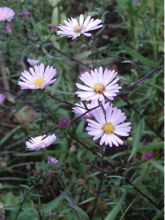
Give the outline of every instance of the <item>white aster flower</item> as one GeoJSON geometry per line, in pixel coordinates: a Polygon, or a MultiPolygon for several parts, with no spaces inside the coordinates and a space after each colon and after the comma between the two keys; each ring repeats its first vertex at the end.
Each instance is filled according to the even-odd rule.
{"type": "Polygon", "coordinates": [[[48,156],[48,164],[49,164],[53,165],[58,163],[58,159],[54,157],[48,156]]]}
{"type": "Polygon", "coordinates": [[[121,88],[117,82],[119,79],[117,76],[116,78],[117,72],[114,71],[116,70],[111,70],[105,69],[104,71],[102,67],[97,68],[99,69],[90,70],[92,71],[90,73],[86,72],[80,75],[80,80],[86,85],[82,85],[78,83],[76,83],[76,86],[81,90],[76,92],[76,94],[82,99],[80,100],[85,100],[87,101],[92,100],[105,101],[105,97],[106,97],[111,100],[113,100],[121,88]]]}
{"type": "Polygon", "coordinates": [[[100,138],[100,145],[104,145],[102,144],[109,145],[110,147],[115,146],[123,145],[123,141],[117,136],[121,136],[125,137],[129,136],[129,135],[131,128],[131,123],[129,122],[124,122],[126,118],[125,114],[119,109],[118,108],[114,108],[108,103],[107,103],[101,107],[97,108],[93,114],[94,119],[87,119],[88,125],[86,129],[89,135],[93,136],[93,140],[96,140],[100,138]]]}
{"type": "Polygon", "coordinates": [[[26,60],[29,65],[32,66],[39,64],[39,61],[34,59],[28,58],[26,59],[28,60],[26,60]]]}
{"type": "Polygon", "coordinates": [[[54,67],[46,66],[45,65],[41,63],[40,65],[36,65],[32,68],[29,68],[29,71],[23,70],[25,71],[21,73],[21,76],[19,81],[18,84],[21,88],[22,89],[30,89],[34,90],[38,89],[42,89],[55,82],[56,80],[55,75],[56,77],[56,70],[54,67]]]}
{"type": "Polygon", "coordinates": [[[75,114],[77,117],[81,116],[85,118],[91,118],[92,116],[93,111],[94,111],[95,107],[97,107],[98,106],[99,108],[99,103],[96,101],[92,101],[92,102],[84,104],[83,102],[77,103],[75,103],[75,105],[72,109],[72,110],[75,114]],[[90,109],[94,109],[92,110],[90,109]]]}
{"type": "Polygon", "coordinates": [[[95,19],[90,17],[92,16],[89,16],[85,19],[83,15],[80,15],[79,20],[75,18],[71,18],[67,20],[65,20],[63,25],[59,25],[59,27],[60,31],[56,31],[58,32],[56,33],[62,37],[66,36],[66,37],[74,39],[78,37],[82,34],[86,36],[86,37],[90,37],[91,35],[92,34],[88,32],[101,28],[103,26],[102,21],[99,19],[95,19]]]}
{"type": "Polygon", "coordinates": [[[8,21],[6,22],[11,22],[14,16],[15,12],[13,11],[14,10],[8,7],[0,7],[0,23],[2,21],[3,22],[8,21]]]}
{"type": "Polygon", "coordinates": [[[51,145],[56,139],[56,135],[54,134],[50,135],[46,136],[46,135],[39,136],[32,138],[31,138],[27,141],[26,142],[26,146],[27,150],[29,150],[36,151],[47,147],[51,145]]]}

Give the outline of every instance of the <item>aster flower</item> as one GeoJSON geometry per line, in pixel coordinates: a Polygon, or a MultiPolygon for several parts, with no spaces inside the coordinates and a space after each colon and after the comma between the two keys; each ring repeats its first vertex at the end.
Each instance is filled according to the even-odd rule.
{"type": "Polygon", "coordinates": [[[39,61],[34,59],[28,58],[26,60],[29,65],[32,66],[39,64],[39,61]]]}
{"type": "Polygon", "coordinates": [[[61,128],[65,128],[70,124],[70,120],[66,118],[61,118],[59,121],[59,125],[61,128]]]}
{"type": "Polygon", "coordinates": [[[26,142],[26,146],[27,150],[29,150],[36,151],[47,147],[51,145],[56,139],[56,135],[54,134],[50,135],[46,136],[46,135],[39,136],[32,138],[32,137],[27,141],[26,142]]]}
{"type": "Polygon", "coordinates": [[[48,159],[48,164],[49,164],[53,165],[58,163],[58,159],[54,157],[49,156],[48,159]]]}
{"type": "Polygon", "coordinates": [[[0,93],[0,105],[3,104],[4,100],[5,102],[6,97],[4,93],[0,93]]]}
{"type": "Polygon", "coordinates": [[[92,71],[90,73],[86,72],[80,75],[80,80],[86,85],[82,85],[78,83],[76,83],[76,86],[81,90],[76,92],[76,94],[82,99],[80,100],[85,100],[87,101],[92,100],[105,101],[105,97],[106,97],[111,100],[115,97],[121,88],[118,84],[117,82],[119,79],[117,76],[116,78],[117,72],[114,71],[116,70],[111,70],[105,69],[104,71],[102,67],[97,68],[99,69],[90,70],[92,71]]]}
{"type": "Polygon", "coordinates": [[[84,105],[84,103],[83,102],[77,103],[75,103],[75,105],[72,109],[72,110],[75,114],[77,117],[81,116],[85,118],[89,118],[92,117],[92,112],[95,110],[92,108],[98,107],[96,106],[100,106],[99,105],[97,101],[93,101],[84,105]],[[91,110],[92,109],[94,110],[91,110]]]}
{"type": "Polygon", "coordinates": [[[24,19],[28,18],[31,14],[29,14],[31,13],[27,11],[23,11],[19,14],[21,18],[22,17],[24,19]]]}
{"type": "Polygon", "coordinates": [[[86,129],[89,135],[93,136],[93,140],[96,140],[100,138],[100,145],[104,145],[102,144],[109,145],[110,147],[115,146],[123,145],[123,140],[122,140],[117,136],[128,137],[131,129],[131,127],[129,122],[124,122],[126,118],[125,114],[119,109],[118,108],[114,108],[108,103],[105,104],[101,106],[102,107],[97,108],[93,114],[94,119],[87,119],[88,125],[86,129]]]}
{"type": "Polygon", "coordinates": [[[0,22],[6,22],[4,21],[11,22],[14,16],[15,12],[13,11],[14,10],[8,7],[0,7],[0,22]]]}
{"type": "Polygon", "coordinates": [[[153,153],[151,152],[144,152],[143,155],[144,159],[149,160],[151,160],[153,157],[153,153]]]}
{"type": "Polygon", "coordinates": [[[95,19],[90,17],[92,16],[89,16],[85,19],[83,15],[80,15],[79,20],[75,18],[72,18],[72,17],[66,20],[65,20],[63,25],[59,25],[59,27],[60,31],[57,31],[57,35],[60,35],[62,37],[66,36],[66,37],[74,39],[78,37],[82,34],[86,36],[86,37],[90,37],[91,35],[92,34],[88,32],[101,28],[103,26],[102,21],[99,19],[95,19]]]}
{"type": "Polygon", "coordinates": [[[48,26],[51,32],[54,33],[56,32],[58,28],[57,25],[53,24],[49,24],[48,26]]]}
{"type": "Polygon", "coordinates": [[[56,77],[56,69],[52,67],[48,66],[47,67],[43,64],[41,63],[40,65],[36,65],[32,68],[29,68],[29,71],[23,70],[25,71],[21,73],[21,76],[19,81],[18,84],[21,88],[22,89],[30,89],[34,90],[38,89],[42,89],[55,82],[56,80],[55,75],[56,77]]]}
{"type": "Polygon", "coordinates": [[[7,33],[11,33],[12,31],[12,23],[7,23],[4,29],[5,32],[7,33]]]}

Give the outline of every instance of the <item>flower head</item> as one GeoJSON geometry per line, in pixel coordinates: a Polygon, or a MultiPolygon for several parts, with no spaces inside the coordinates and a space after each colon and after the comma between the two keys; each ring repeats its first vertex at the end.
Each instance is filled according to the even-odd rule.
{"type": "Polygon", "coordinates": [[[0,23],[2,21],[3,22],[8,21],[6,22],[11,22],[14,16],[15,12],[13,11],[14,10],[8,7],[0,7],[0,23]]]}
{"type": "Polygon", "coordinates": [[[101,28],[103,26],[102,21],[99,19],[94,19],[89,16],[85,19],[83,15],[80,15],[79,20],[75,18],[72,18],[72,17],[67,20],[65,20],[63,25],[59,25],[59,27],[60,31],[57,31],[57,34],[63,37],[66,36],[66,37],[74,39],[78,37],[82,34],[88,37],[92,36],[90,35],[92,34],[88,32],[101,28]]]}
{"type": "Polygon", "coordinates": [[[65,128],[69,125],[70,121],[69,119],[65,118],[61,118],[59,121],[59,126],[63,128],[65,128]]]}
{"type": "Polygon", "coordinates": [[[29,65],[32,66],[39,64],[39,61],[34,59],[28,58],[26,60],[29,65]]]}
{"type": "Polygon", "coordinates": [[[70,148],[71,153],[72,152],[75,152],[77,148],[77,145],[74,143],[73,143],[70,148]]]}
{"type": "Polygon", "coordinates": [[[53,32],[53,33],[57,31],[58,28],[57,25],[53,24],[49,24],[48,26],[51,32],[53,32]]]}
{"type": "Polygon", "coordinates": [[[3,104],[4,100],[5,102],[6,97],[4,93],[0,93],[0,104],[3,104]]]}
{"type": "Polygon", "coordinates": [[[32,58],[27,58],[26,61],[30,66],[33,66],[39,64],[39,60],[31,59],[32,58]]]}
{"type": "Polygon", "coordinates": [[[23,11],[19,14],[21,18],[22,17],[24,19],[28,18],[30,16],[30,12],[26,11],[23,11]]]}
{"type": "Polygon", "coordinates": [[[153,153],[151,152],[144,152],[143,155],[144,159],[149,160],[151,160],[153,157],[153,153]]]}
{"type": "Polygon", "coordinates": [[[56,139],[56,135],[54,134],[50,135],[47,136],[45,135],[34,137],[36,138],[31,138],[27,141],[26,142],[26,148],[29,150],[36,151],[47,147],[51,145],[56,139]]]}
{"type": "Polygon", "coordinates": [[[7,33],[11,33],[12,31],[12,23],[7,23],[4,29],[5,32],[7,33]]]}
{"type": "Polygon", "coordinates": [[[114,108],[108,103],[105,104],[101,106],[102,107],[97,108],[93,114],[94,119],[87,119],[88,125],[86,129],[89,135],[93,136],[93,140],[96,140],[100,138],[100,145],[104,145],[102,144],[109,145],[111,148],[113,145],[118,146],[123,144],[123,141],[117,136],[121,136],[125,137],[129,135],[131,128],[130,123],[128,122],[124,123],[124,122],[126,118],[125,114],[119,109],[118,108],[114,108]]]}
{"type": "Polygon", "coordinates": [[[38,89],[42,89],[55,82],[56,80],[55,75],[56,77],[56,69],[52,67],[49,66],[45,67],[45,65],[41,63],[40,65],[36,65],[32,68],[29,68],[29,71],[23,70],[25,71],[21,73],[21,76],[19,81],[18,84],[21,88],[22,89],[30,89],[34,90],[38,89]]]}
{"type": "Polygon", "coordinates": [[[86,105],[83,104],[83,102],[77,103],[75,103],[75,105],[72,109],[72,110],[78,118],[80,115],[81,117],[86,118],[91,118],[92,116],[92,112],[94,111],[95,107],[99,106],[99,105],[97,101],[93,101],[89,103],[86,103],[86,105]]]}
{"type": "Polygon", "coordinates": [[[48,156],[48,164],[49,164],[53,165],[58,163],[58,159],[54,157],[48,156]]]}
{"type": "Polygon", "coordinates": [[[119,79],[120,78],[116,77],[117,74],[118,73],[113,70],[111,70],[105,69],[104,71],[102,67],[97,68],[99,69],[90,70],[92,71],[90,73],[86,72],[80,75],[80,80],[86,85],[82,85],[78,83],[75,85],[81,90],[76,92],[76,93],[82,100],[86,100],[87,101],[92,100],[105,101],[105,97],[106,97],[111,100],[115,97],[121,88],[118,84],[117,82],[119,79]]]}

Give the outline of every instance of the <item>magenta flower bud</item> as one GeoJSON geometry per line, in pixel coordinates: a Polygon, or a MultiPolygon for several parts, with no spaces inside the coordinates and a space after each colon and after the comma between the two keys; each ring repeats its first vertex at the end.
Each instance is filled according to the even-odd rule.
{"type": "Polygon", "coordinates": [[[23,11],[19,14],[21,18],[22,17],[24,19],[28,18],[31,14],[29,14],[31,13],[27,11],[23,11]]]}
{"type": "Polygon", "coordinates": [[[77,145],[76,144],[72,144],[70,150],[72,152],[76,151],[77,147],[77,145]]]}
{"type": "Polygon", "coordinates": [[[12,31],[12,24],[11,23],[7,23],[4,29],[5,32],[7,33],[11,33],[12,31]]]}
{"type": "Polygon", "coordinates": [[[57,158],[49,156],[48,159],[48,164],[49,164],[53,165],[58,163],[58,162],[57,158]]]}
{"type": "Polygon", "coordinates": [[[144,152],[143,155],[144,159],[149,160],[151,160],[153,157],[153,153],[151,152],[144,152]]]}
{"type": "Polygon", "coordinates": [[[61,118],[59,121],[59,126],[63,128],[65,128],[69,125],[70,121],[69,119],[65,118],[61,118]]]}
{"type": "Polygon", "coordinates": [[[53,24],[49,24],[48,26],[51,32],[55,33],[57,31],[58,27],[57,25],[53,24]]]}

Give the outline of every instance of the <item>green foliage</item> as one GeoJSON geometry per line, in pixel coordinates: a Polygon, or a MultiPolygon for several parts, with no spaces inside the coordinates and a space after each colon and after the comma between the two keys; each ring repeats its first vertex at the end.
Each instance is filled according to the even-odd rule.
{"type": "Polygon", "coordinates": [[[1,5],[13,8],[16,12],[12,33],[4,33],[4,23],[0,22],[0,87],[9,90],[9,94],[15,98],[13,103],[9,96],[0,109],[0,219],[5,215],[7,220],[65,220],[125,220],[129,219],[140,220],[146,219],[161,220],[163,216],[163,150],[164,144],[162,139],[163,133],[163,79],[162,75],[163,39],[163,4],[158,0],[151,1],[145,0],[139,0],[139,4],[135,4],[135,0],[119,0],[115,1],[103,0],[85,1],[63,0],[24,0],[18,1],[0,0],[1,5]],[[84,119],[76,119],[72,111],[72,107],[78,100],[75,94],[77,81],[80,73],[87,71],[88,67],[92,68],[100,66],[117,69],[123,89],[114,102],[115,106],[122,107],[132,125],[132,129],[130,137],[124,140],[124,145],[120,147],[106,148],[102,164],[101,162],[102,154],[101,147],[88,136],[85,130],[86,124],[84,119]],[[21,72],[29,67],[25,62],[27,58],[32,58],[49,65],[53,65],[57,70],[57,80],[55,84],[43,91],[20,91],[17,84],[21,72]],[[49,24],[59,24],[69,17],[75,17],[84,14],[100,18],[104,21],[104,27],[93,34],[92,38],[86,38],[82,36],[74,41],[59,37],[49,29],[49,24]],[[43,151],[29,152],[25,151],[25,142],[28,138],[55,132],[58,140],[49,148],[43,151]],[[58,120],[64,117],[71,121],[67,128],[61,128],[58,120]],[[57,157],[59,161],[55,166],[47,163],[47,155],[57,157]],[[21,19],[19,13],[24,10],[30,12],[31,16],[26,19],[21,19]],[[143,152],[152,152],[154,157],[150,160],[145,160],[143,152]],[[77,146],[76,150],[71,150],[72,143],[77,146]],[[5,70],[5,78],[1,71],[3,65],[5,70]]]}

